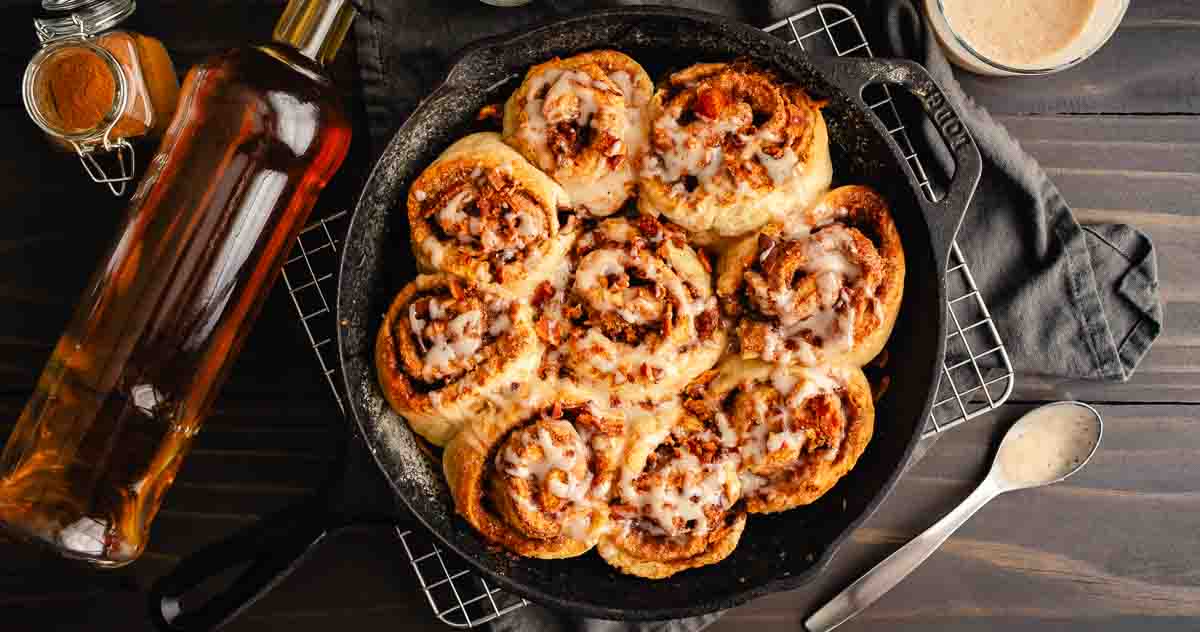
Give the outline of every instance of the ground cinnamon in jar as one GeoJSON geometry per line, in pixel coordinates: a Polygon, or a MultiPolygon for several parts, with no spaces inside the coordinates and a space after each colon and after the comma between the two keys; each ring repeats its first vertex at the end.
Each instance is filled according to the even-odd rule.
{"type": "Polygon", "coordinates": [[[135,140],[160,138],[169,126],[177,105],[179,81],[168,53],[160,41],[136,32],[115,29],[136,11],[135,0],[44,0],[33,24],[41,47],[27,65],[22,82],[22,98],[28,114],[56,147],[79,154],[84,169],[94,182],[105,184],[118,196],[135,177],[135,140]],[[109,161],[96,159],[103,154],[112,154],[109,161]]]}
{"type": "Polygon", "coordinates": [[[86,49],[77,49],[55,58],[46,73],[47,79],[45,96],[49,100],[47,113],[56,118],[53,122],[64,129],[72,131],[86,131],[98,126],[113,106],[116,93],[116,81],[108,64],[98,54],[86,49]]]}
{"type": "Polygon", "coordinates": [[[125,105],[109,135],[112,140],[162,134],[174,113],[179,87],[173,66],[165,50],[157,40],[129,32],[113,32],[94,40],[95,45],[110,53],[116,61],[116,68],[110,65],[94,47],[78,46],[65,47],[47,60],[46,66],[39,74],[42,78],[39,92],[42,111],[51,125],[67,133],[80,133],[99,128],[116,105],[118,80],[113,72],[121,72],[125,78],[125,105]]]}

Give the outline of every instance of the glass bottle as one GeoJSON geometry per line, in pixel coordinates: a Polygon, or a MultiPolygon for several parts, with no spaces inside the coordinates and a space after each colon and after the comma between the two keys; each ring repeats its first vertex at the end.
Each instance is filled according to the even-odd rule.
{"type": "Polygon", "coordinates": [[[145,547],[150,524],[289,250],[322,189],[345,158],[352,128],[324,68],[339,48],[355,12],[346,0],[290,0],[269,44],[232,50],[200,64],[187,74],[179,110],[134,197],[117,238],[81,300],[0,457],[0,524],[9,531],[49,545],[62,555],[104,566],[119,566],[134,560],[145,547]]]}
{"type": "Polygon", "coordinates": [[[134,0],[41,0],[42,14],[33,21],[41,47],[28,64],[22,83],[23,102],[29,115],[55,145],[77,153],[84,167],[94,181],[108,185],[116,196],[124,193],[126,183],[134,180],[134,153],[132,139],[161,137],[174,112],[179,92],[179,83],[169,55],[159,40],[139,33],[117,29],[137,9],[134,0]],[[111,152],[116,164],[108,174],[102,166],[98,157],[111,152]]]}

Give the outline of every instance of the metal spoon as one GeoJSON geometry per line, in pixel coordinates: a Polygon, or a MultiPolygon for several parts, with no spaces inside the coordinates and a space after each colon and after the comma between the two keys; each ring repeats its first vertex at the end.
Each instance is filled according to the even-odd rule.
{"type": "Polygon", "coordinates": [[[805,621],[808,632],[825,632],[833,629],[863,610],[896,585],[928,558],[946,539],[987,503],[1001,493],[1051,484],[1066,479],[1084,466],[1098,447],[1102,434],[1102,420],[1095,408],[1081,402],[1065,401],[1042,406],[1024,415],[1005,435],[987,477],[961,504],[928,529],[870,570],[805,621]]]}

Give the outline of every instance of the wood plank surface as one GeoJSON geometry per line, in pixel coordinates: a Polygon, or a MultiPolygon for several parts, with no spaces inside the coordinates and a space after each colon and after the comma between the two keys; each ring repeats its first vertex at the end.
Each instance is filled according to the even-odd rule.
{"type": "MultiPolygon", "coordinates": [[[[730,612],[713,630],[794,631],[814,607],[953,507],[982,475],[996,438],[1030,403],[1069,397],[1098,402],[1107,422],[1104,444],[1090,467],[1064,485],[1000,498],[978,515],[920,570],[844,630],[1056,631],[1061,630],[1196,630],[1200,619],[1200,467],[1200,264],[1200,16],[1200,3],[1183,0],[1136,0],[1117,35],[1095,58],[1068,72],[1036,79],[994,79],[959,75],[968,93],[994,112],[1024,148],[1043,164],[1083,223],[1130,223],[1152,236],[1157,249],[1168,327],[1132,380],[1118,385],[1020,376],[1011,405],[941,437],[813,587],[756,601],[730,612]]],[[[343,423],[317,370],[286,293],[276,287],[251,335],[209,422],[165,501],[148,553],[131,566],[111,573],[84,569],[24,547],[0,542],[0,630],[148,630],[144,590],[190,553],[314,492],[335,464],[343,423]]],[[[34,47],[27,3],[5,3],[0,8],[0,130],[11,150],[0,155],[0,195],[8,229],[0,240],[0,434],[6,436],[125,206],[86,180],[72,157],[50,151],[20,108],[19,78],[34,47]]],[[[353,630],[445,630],[431,613],[392,529],[364,526],[331,537],[304,566],[227,628],[233,632],[353,630]]],[[[267,37],[283,0],[162,0],[140,3],[137,26],[162,38],[182,69],[224,48],[267,37]]],[[[351,206],[371,164],[352,48],[348,45],[333,70],[356,118],[357,136],[346,165],[322,197],[323,209],[351,206]]],[[[363,497],[387,492],[365,453],[354,453],[363,497]]],[[[876,2],[847,0],[860,11],[876,2]]]]}
{"type": "Polygon", "coordinates": [[[1200,286],[1195,273],[1200,264],[1200,116],[1110,116],[1072,115],[1068,116],[1002,116],[998,118],[1025,149],[1045,168],[1082,224],[1128,223],[1149,234],[1155,245],[1167,327],[1131,380],[1125,383],[1100,383],[1031,376],[1019,380],[1014,400],[1041,401],[1069,396],[1094,401],[1200,403],[1200,286]]]}

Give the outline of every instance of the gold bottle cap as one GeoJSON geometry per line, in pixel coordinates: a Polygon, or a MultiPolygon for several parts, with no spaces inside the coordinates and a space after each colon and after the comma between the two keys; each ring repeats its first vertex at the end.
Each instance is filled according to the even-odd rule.
{"type": "Polygon", "coordinates": [[[275,41],[287,44],[297,49],[300,53],[324,66],[333,60],[342,44],[356,13],[355,9],[349,0],[290,0],[275,28],[273,35],[275,41]]]}

